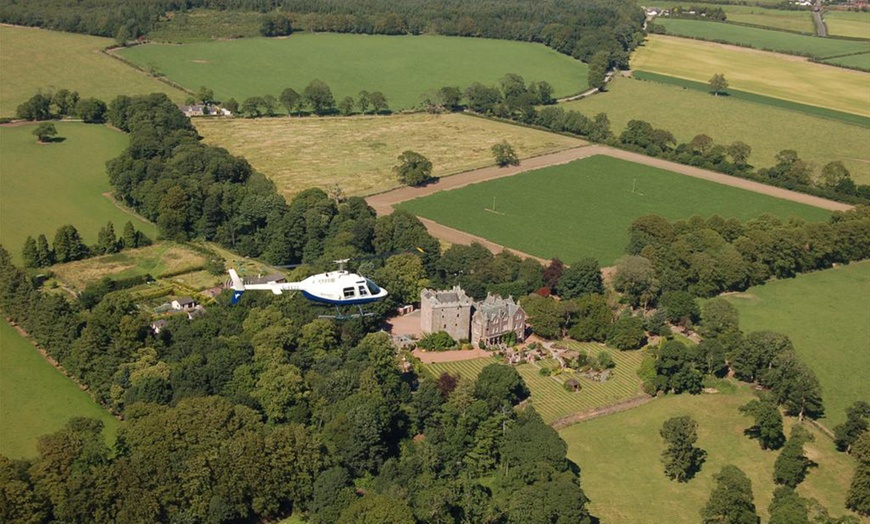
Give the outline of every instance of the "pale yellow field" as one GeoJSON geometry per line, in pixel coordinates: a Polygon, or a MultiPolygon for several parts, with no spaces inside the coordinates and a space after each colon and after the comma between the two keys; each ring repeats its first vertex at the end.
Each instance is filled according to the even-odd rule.
{"type": "Polygon", "coordinates": [[[183,101],[187,94],[172,87],[100,52],[101,49],[113,44],[112,39],[23,27],[0,25],[0,116],[9,117],[14,116],[17,106],[28,99],[39,91],[47,93],[63,88],[78,91],[81,97],[97,97],[108,103],[119,94],[131,95],[165,92],[174,100],[183,101]]]}
{"type": "Polygon", "coordinates": [[[206,142],[226,148],[232,153],[244,157],[258,170],[275,182],[280,193],[288,198],[301,191],[314,186],[326,188],[338,183],[347,196],[372,194],[399,186],[392,169],[401,153],[406,150],[415,151],[427,157],[433,164],[433,176],[444,176],[495,164],[490,148],[505,139],[512,145],[521,159],[584,145],[584,141],[555,134],[459,114],[436,115],[422,114],[405,115],[352,117],[243,119],[195,119],[194,123],[206,142]]]}
{"type": "Polygon", "coordinates": [[[833,36],[841,36],[870,39],[870,12],[826,11],[824,17],[825,23],[828,29],[829,34],[833,36]]]}
{"type": "Polygon", "coordinates": [[[632,61],[632,68],[706,83],[715,73],[725,74],[730,88],[866,116],[870,116],[870,74],[812,63],[803,58],[707,42],[657,35],[649,37],[645,45],[637,49],[632,61]]]}

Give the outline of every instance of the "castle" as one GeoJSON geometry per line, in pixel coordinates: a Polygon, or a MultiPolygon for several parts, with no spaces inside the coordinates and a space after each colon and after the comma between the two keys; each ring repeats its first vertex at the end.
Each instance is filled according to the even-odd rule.
{"type": "Polygon", "coordinates": [[[455,286],[450,290],[444,291],[425,289],[421,292],[421,328],[423,333],[445,331],[455,340],[468,340],[475,344],[482,342],[487,346],[503,342],[513,334],[516,341],[524,341],[526,314],[521,305],[510,297],[506,299],[496,295],[488,295],[484,301],[475,303],[459,286],[455,286]]]}

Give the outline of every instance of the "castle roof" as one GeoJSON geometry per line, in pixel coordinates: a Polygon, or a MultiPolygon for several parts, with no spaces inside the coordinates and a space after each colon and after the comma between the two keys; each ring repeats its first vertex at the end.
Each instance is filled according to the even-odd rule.
{"type": "Polygon", "coordinates": [[[471,298],[467,296],[460,286],[456,285],[450,290],[437,290],[425,289],[421,291],[421,302],[426,301],[434,308],[442,307],[471,306],[473,302],[471,298]]]}

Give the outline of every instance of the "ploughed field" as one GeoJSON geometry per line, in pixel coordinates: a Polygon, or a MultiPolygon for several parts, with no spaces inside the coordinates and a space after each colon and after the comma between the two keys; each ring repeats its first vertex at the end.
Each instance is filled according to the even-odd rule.
{"type": "Polygon", "coordinates": [[[704,216],[718,215],[746,220],[768,212],[784,218],[794,216],[810,220],[825,220],[830,215],[827,211],[780,199],[606,156],[594,156],[586,159],[442,192],[401,203],[397,207],[442,224],[545,259],[556,257],[570,264],[585,257],[594,257],[604,266],[612,265],[623,254],[628,243],[628,227],[637,217],[655,213],[672,220],[687,218],[696,214],[704,216]]]}
{"type": "Polygon", "coordinates": [[[300,93],[311,80],[318,79],[329,85],[337,102],[349,95],[356,99],[361,90],[384,92],[391,110],[408,109],[419,105],[427,95],[444,86],[457,86],[463,89],[476,81],[489,85],[496,84],[506,73],[518,73],[528,81],[548,81],[557,97],[581,92],[586,88],[587,66],[540,44],[488,39],[435,36],[396,36],[317,33],[303,33],[284,38],[256,38],[196,43],[182,45],[152,44],[137,46],[118,51],[120,55],[147,69],[153,68],[170,79],[194,91],[203,86],[211,87],[219,101],[234,97],[240,103],[247,97],[270,95],[278,97],[285,88],[291,87],[300,93]]]}
{"type": "Polygon", "coordinates": [[[460,114],[433,115],[420,113],[385,116],[365,116],[317,118],[280,117],[263,119],[193,119],[198,131],[208,143],[226,148],[232,153],[246,158],[253,166],[276,184],[279,192],[288,198],[308,188],[316,186],[326,189],[337,183],[347,195],[365,195],[384,191],[400,185],[391,167],[398,163],[397,158],[405,149],[415,151],[427,157],[433,163],[433,176],[444,176],[495,164],[491,146],[506,139],[514,148],[521,159],[585,145],[583,140],[460,114]]]}

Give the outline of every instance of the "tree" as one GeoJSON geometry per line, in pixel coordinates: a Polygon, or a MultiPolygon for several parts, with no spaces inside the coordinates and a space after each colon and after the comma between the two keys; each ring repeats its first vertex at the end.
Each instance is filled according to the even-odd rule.
{"type": "Polygon", "coordinates": [[[739,314],[736,308],[729,302],[722,298],[715,298],[706,302],[701,309],[701,317],[700,332],[706,338],[713,338],[739,331],[739,314]]]}
{"type": "Polygon", "coordinates": [[[63,116],[69,116],[74,114],[76,105],[79,99],[79,94],[75,91],[70,91],[66,89],[59,89],[52,97],[52,104],[54,104],[58,115],[63,116]]]}
{"type": "Polygon", "coordinates": [[[118,240],[116,237],[113,224],[110,220],[103,228],[101,228],[98,234],[97,241],[96,252],[102,254],[110,254],[118,251],[118,240]]]}
{"type": "Polygon", "coordinates": [[[804,454],[803,446],[807,442],[813,439],[812,435],[799,425],[795,425],[792,430],[788,440],[776,460],[774,466],[774,482],[794,488],[804,480],[808,469],[813,464],[804,454]]]}
{"type": "Polygon", "coordinates": [[[660,285],[654,268],[650,260],[641,256],[628,255],[619,259],[616,264],[616,269],[613,280],[614,288],[623,294],[632,306],[646,309],[658,294],[660,285]]]}
{"type": "Polygon", "coordinates": [[[301,95],[292,88],[288,87],[282,91],[279,97],[280,102],[285,108],[289,115],[299,108],[299,104],[302,99],[301,95]]]}
{"type": "Polygon", "coordinates": [[[512,146],[507,141],[503,141],[492,146],[491,150],[496,162],[499,167],[516,166],[520,163],[512,146]]]}
{"type": "Polygon", "coordinates": [[[201,86],[197,92],[196,96],[196,100],[202,104],[207,105],[211,104],[215,102],[215,95],[213,90],[205,86],[201,86]]]}
{"type": "Polygon", "coordinates": [[[529,397],[530,393],[522,378],[515,368],[498,364],[490,364],[483,368],[478,376],[475,387],[475,396],[486,402],[492,412],[503,405],[512,406],[529,397]]]}
{"type": "Polygon", "coordinates": [[[412,512],[405,500],[379,494],[368,494],[354,502],[342,512],[337,522],[339,524],[380,524],[388,522],[394,524],[414,524],[415,520],[412,512]]]}
{"type": "Polygon", "coordinates": [[[58,134],[56,127],[51,123],[41,123],[33,130],[32,134],[37,137],[38,141],[41,143],[47,143],[52,141],[58,134]]]}
{"type": "Polygon", "coordinates": [[[732,465],[726,465],[714,477],[716,484],[705,507],[701,510],[702,522],[706,524],[719,524],[723,523],[736,524],[757,524],[759,518],[756,512],[750,479],[745,474],[742,470],[732,465]]]}
{"type": "Polygon", "coordinates": [[[688,327],[699,320],[700,316],[700,309],[694,296],[685,291],[672,291],[663,295],[660,302],[666,311],[668,320],[676,324],[688,327]]]}
{"type": "Polygon", "coordinates": [[[848,170],[841,161],[833,161],[826,164],[822,169],[819,181],[819,185],[826,188],[837,190],[849,181],[851,181],[850,174],[848,170]]]}
{"type": "Polygon", "coordinates": [[[37,242],[32,236],[28,236],[25,241],[22,251],[22,258],[25,268],[33,268],[40,267],[40,263],[37,250],[37,242]]]}
{"type": "Polygon", "coordinates": [[[239,104],[235,98],[229,98],[223,103],[223,107],[231,113],[234,114],[238,113],[239,109],[239,104]]]}
{"type": "MultiPolygon", "coordinates": [[[[809,501],[797,494],[792,488],[785,486],[778,486],[774,491],[774,496],[769,507],[770,519],[767,524],[810,524],[809,515],[809,501]]],[[[833,522],[829,520],[820,520],[814,522],[833,522]]]]}
{"type": "Polygon", "coordinates": [[[676,340],[668,340],[661,347],[655,366],[657,377],[658,389],[668,392],[672,390],[676,393],[686,392],[696,394],[701,392],[703,376],[695,365],[696,357],[694,347],[689,347],[676,340]]]}
{"type": "Polygon", "coordinates": [[[55,259],[55,256],[49,245],[46,236],[41,233],[37,239],[36,245],[38,264],[39,267],[46,267],[52,265],[55,259]]]}
{"type": "Polygon", "coordinates": [[[723,74],[714,74],[708,82],[709,87],[711,92],[717,97],[720,93],[724,93],[728,86],[728,82],[723,74]]]}
{"type": "Polygon", "coordinates": [[[579,341],[595,341],[602,342],[606,340],[613,322],[613,313],[605,297],[599,294],[590,294],[576,300],[575,318],[569,330],[569,336],[579,341]]]}
{"type": "Polygon", "coordinates": [[[158,209],[159,214],[157,219],[157,223],[161,233],[166,238],[176,240],[185,240],[187,236],[187,201],[185,192],[180,186],[176,185],[168,189],[160,201],[158,209]]]}
{"type": "Polygon", "coordinates": [[[355,103],[352,97],[348,96],[339,102],[337,107],[340,113],[345,116],[348,116],[352,114],[354,109],[355,103]]]}
{"type": "Polygon", "coordinates": [[[690,141],[689,145],[692,150],[700,155],[705,156],[709,153],[714,144],[713,139],[709,136],[705,134],[698,134],[690,141]]]}
{"type": "Polygon", "coordinates": [[[608,51],[601,50],[595,53],[589,61],[588,80],[588,84],[590,88],[594,88],[603,91],[606,85],[606,77],[610,62],[610,55],[608,51]]]}
{"type": "Polygon", "coordinates": [[[392,168],[401,183],[411,186],[421,186],[436,179],[432,175],[432,163],[424,156],[416,152],[407,150],[402,153],[398,158],[400,163],[392,168]]]}
{"type": "Polygon", "coordinates": [[[255,118],[261,116],[260,108],[263,103],[263,98],[257,96],[245,98],[240,107],[240,112],[249,118],[255,118]]]}
{"type": "Polygon", "coordinates": [[[366,114],[368,113],[368,110],[371,105],[370,93],[366,90],[360,90],[358,98],[358,103],[361,113],[366,114]]]}
{"type": "Polygon", "coordinates": [[[330,88],[321,80],[315,79],[308,84],[303,91],[302,96],[306,103],[311,107],[315,114],[322,115],[331,111],[335,106],[335,100],[330,88]]]}
{"type": "Polygon", "coordinates": [[[745,166],[752,150],[749,145],[741,141],[736,141],[726,147],[726,152],[731,158],[734,164],[741,167],[745,166]]]}
{"type": "Polygon", "coordinates": [[[821,395],[821,388],[815,373],[801,361],[795,352],[791,350],[778,354],[771,363],[768,372],[764,374],[763,381],[771,390],[777,401],[783,405],[787,414],[797,415],[801,421],[805,415],[811,418],[818,418],[824,414],[824,407],[821,395]]]}
{"type": "Polygon", "coordinates": [[[51,119],[51,98],[38,92],[26,102],[18,106],[16,112],[17,117],[26,120],[34,120],[39,121],[51,119]]]}
{"type": "Polygon", "coordinates": [[[783,422],[782,417],[774,400],[768,396],[764,396],[761,400],[753,400],[739,408],[741,412],[751,415],[754,419],[754,425],[743,432],[752,438],[757,438],[762,449],[779,449],[785,441],[785,436],[783,432],[783,422]]]}
{"type": "Polygon", "coordinates": [[[643,346],[646,339],[643,325],[643,321],[640,317],[629,315],[624,315],[619,318],[611,325],[607,338],[607,344],[622,350],[638,349],[643,346]]]}
{"type": "Polygon", "coordinates": [[[87,254],[87,248],[82,241],[78,232],[74,226],[69,225],[59,227],[54,237],[53,248],[57,262],[63,263],[78,260],[84,258],[87,254]]]}
{"type": "Polygon", "coordinates": [[[75,107],[76,114],[86,123],[102,123],[106,121],[107,106],[103,101],[95,98],[86,98],[78,101],[75,107]]]}
{"type": "Polygon", "coordinates": [[[870,516],[870,432],[866,431],[853,443],[851,453],[857,462],[857,465],[846,498],[846,507],[864,516],[870,516]]]}
{"type": "Polygon", "coordinates": [[[275,116],[275,112],[277,107],[277,101],[274,96],[270,95],[264,95],[261,100],[266,116],[271,117],[275,116]]]}
{"type": "Polygon", "coordinates": [[[665,421],[660,432],[667,448],[662,452],[662,461],[664,465],[665,475],[672,480],[680,482],[686,482],[690,479],[699,471],[706,456],[706,452],[693,446],[697,439],[697,422],[689,416],[672,417],[665,421]]]}
{"type": "Polygon", "coordinates": [[[388,110],[389,108],[387,100],[384,94],[380,91],[375,91],[368,94],[368,98],[371,105],[375,114],[378,114],[388,110]]]}
{"type": "Polygon", "coordinates": [[[868,430],[868,418],[870,418],[870,404],[864,401],[856,401],[846,409],[847,419],[843,424],[838,425],[834,428],[835,440],[838,450],[848,452],[853,444],[862,434],[868,430]]]}
{"type": "Polygon", "coordinates": [[[437,94],[438,100],[443,107],[450,111],[457,111],[461,106],[462,92],[459,87],[450,86],[446,86],[439,89],[437,94]]]}

